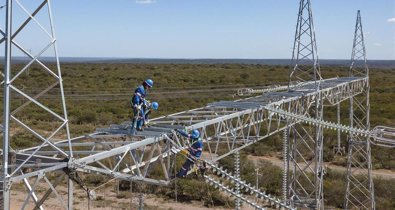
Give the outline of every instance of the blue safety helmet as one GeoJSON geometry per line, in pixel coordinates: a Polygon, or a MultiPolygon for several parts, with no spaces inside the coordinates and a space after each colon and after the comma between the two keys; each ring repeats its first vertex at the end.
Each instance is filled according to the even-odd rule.
{"type": "Polygon", "coordinates": [[[160,105],[156,102],[152,102],[151,107],[152,109],[157,110],[159,106],[160,105]]]}
{"type": "Polygon", "coordinates": [[[149,79],[148,79],[144,81],[143,85],[145,85],[149,87],[150,88],[154,87],[153,86],[153,80],[149,79]]]}
{"type": "Polygon", "coordinates": [[[194,139],[196,139],[200,137],[200,132],[196,129],[192,131],[191,137],[194,139]]]}

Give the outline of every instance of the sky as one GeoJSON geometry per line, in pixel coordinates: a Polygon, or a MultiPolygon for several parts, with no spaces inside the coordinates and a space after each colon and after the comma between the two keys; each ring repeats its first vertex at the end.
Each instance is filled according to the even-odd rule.
{"type": "MultiPolygon", "coordinates": [[[[52,9],[55,26],[59,55],[63,57],[108,57],[131,58],[230,58],[253,59],[284,59],[291,58],[299,0],[111,0],[52,0],[52,9]]],[[[395,0],[312,0],[313,13],[319,57],[323,59],[350,59],[357,9],[361,10],[362,20],[368,59],[378,59],[395,60],[395,0]]],[[[34,40],[28,40],[26,44],[34,45],[34,40]]]]}

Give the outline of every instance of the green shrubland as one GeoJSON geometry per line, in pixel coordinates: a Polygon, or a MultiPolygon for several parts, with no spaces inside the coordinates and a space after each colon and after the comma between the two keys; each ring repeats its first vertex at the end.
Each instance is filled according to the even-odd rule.
{"type": "MultiPolygon", "coordinates": [[[[72,136],[76,136],[94,132],[96,127],[104,127],[114,123],[120,123],[131,119],[131,110],[129,102],[135,88],[148,78],[153,79],[155,84],[148,94],[150,100],[159,102],[160,106],[158,111],[153,113],[151,117],[156,117],[203,106],[208,103],[220,100],[234,100],[240,97],[235,97],[236,89],[242,87],[258,87],[270,85],[285,85],[290,66],[251,65],[245,64],[93,64],[67,63],[62,65],[62,72],[69,119],[72,136]]],[[[273,136],[245,149],[242,154],[242,178],[251,183],[255,183],[255,168],[259,166],[261,175],[258,180],[261,189],[272,194],[281,195],[281,169],[266,162],[259,162],[255,165],[246,159],[246,154],[279,156],[282,146],[282,136],[273,136]]],[[[395,97],[395,69],[370,69],[370,79],[371,89],[370,94],[371,112],[370,119],[372,128],[379,125],[395,126],[395,106],[393,105],[395,97]]],[[[176,185],[180,200],[201,200],[208,205],[223,205],[229,207],[233,205],[232,200],[210,187],[200,187],[206,186],[202,180],[186,179],[178,182],[171,188],[160,188],[148,187],[144,188],[147,192],[165,195],[170,198],[174,198],[176,185]],[[211,192],[210,196],[206,193],[207,189],[211,192]]],[[[344,175],[329,170],[324,182],[325,194],[325,201],[335,207],[341,208],[343,204],[344,190],[344,175]]],[[[47,74],[34,65],[30,70],[28,75],[23,74],[21,78],[15,82],[15,86],[22,88],[33,95],[54,82],[46,79],[47,74]]],[[[375,186],[377,209],[395,209],[395,186],[391,180],[376,179],[375,186]]],[[[373,145],[372,150],[373,168],[395,170],[395,153],[393,149],[384,149],[373,145]]],[[[345,158],[333,155],[332,149],[336,144],[336,132],[324,130],[324,160],[333,163],[344,166],[346,162],[345,158]]],[[[47,116],[33,105],[29,105],[19,113],[27,121],[45,127],[51,126],[52,118],[47,116]]],[[[36,143],[29,140],[32,136],[18,130],[14,132],[12,146],[17,149],[31,146],[36,143]]],[[[325,78],[348,75],[348,67],[342,66],[322,66],[321,70],[325,78]]],[[[62,112],[62,108],[52,97],[44,97],[39,100],[58,112],[62,112]]],[[[325,119],[336,123],[336,108],[325,106],[325,119]]],[[[348,124],[348,101],[341,105],[342,124],[348,124]]],[[[233,171],[233,157],[221,159],[220,164],[233,171]]],[[[90,177],[85,177],[90,184],[100,184],[104,181],[95,174],[90,177]]],[[[17,98],[12,101],[12,107],[24,103],[23,99],[17,98]]],[[[342,145],[347,147],[346,135],[342,133],[342,145]]],[[[49,96],[58,94],[56,88],[49,96]]]]}

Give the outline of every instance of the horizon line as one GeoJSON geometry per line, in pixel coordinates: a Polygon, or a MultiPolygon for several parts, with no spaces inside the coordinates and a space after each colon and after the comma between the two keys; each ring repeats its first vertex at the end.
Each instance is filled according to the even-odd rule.
{"type": "MultiPolygon", "coordinates": [[[[144,59],[148,60],[152,59],[163,60],[292,60],[292,58],[203,58],[205,57],[197,58],[185,58],[175,57],[177,58],[171,57],[110,57],[90,56],[78,56],[80,57],[74,56],[61,56],[58,58],[76,58],[97,59],[139,59],[143,60],[144,59]]],[[[317,60],[352,60],[349,58],[320,58],[317,60]]],[[[395,57],[394,59],[367,59],[367,61],[371,60],[380,61],[395,61],[395,57]]],[[[52,58],[50,57],[45,57],[48,58],[52,58]]]]}

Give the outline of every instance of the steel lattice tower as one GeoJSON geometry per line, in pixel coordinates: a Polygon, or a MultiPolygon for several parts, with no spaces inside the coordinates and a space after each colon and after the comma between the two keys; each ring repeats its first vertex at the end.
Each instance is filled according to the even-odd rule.
{"type": "MultiPolygon", "coordinates": [[[[285,137],[289,148],[284,154],[286,158],[284,158],[285,163],[284,182],[288,184],[284,189],[285,197],[292,205],[319,209],[323,209],[323,186],[322,178],[323,138],[323,131],[321,125],[309,125],[300,123],[291,126],[285,137]],[[288,172],[293,171],[293,173],[288,172]]],[[[289,87],[295,82],[314,81],[313,89],[319,90],[321,77],[314,29],[312,12],[310,0],[301,0],[297,22],[293,52],[293,57],[294,67],[290,74],[289,83],[289,87]]],[[[323,116],[322,96],[320,94],[314,100],[302,100],[297,103],[290,103],[288,108],[289,112],[296,113],[315,118],[321,120],[323,116]]]]}
{"type": "MultiPolygon", "coordinates": [[[[2,209],[10,209],[10,191],[13,183],[22,181],[28,191],[22,205],[23,209],[31,201],[35,202],[40,210],[42,203],[54,189],[61,179],[54,182],[44,174],[46,170],[55,171],[57,163],[52,162],[55,158],[59,158],[66,162],[73,158],[63,87],[52,17],[50,0],[31,2],[23,2],[19,0],[6,0],[5,30],[0,29],[4,37],[0,41],[5,47],[5,58],[3,88],[3,132],[2,175],[1,179],[2,183],[1,200],[2,209]],[[45,146],[60,152],[56,156],[38,159],[37,152],[44,151],[45,146]],[[15,131],[23,133],[25,140],[29,141],[27,145],[20,145],[16,138],[15,131]],[[35,40],[34,45],[38,51],[30,52],[30,45],[23,42],[25,36],[35,40]],[[43,196],[38,196],[36,189],[38,185],[46,185],[48,190],[43,196]],[[45,80],[46,86],[37,86],[35,80],[39,78],[45,80]],[[60,141],[68,143],[67,147],[60,148],[54,144],[60,141]],[[51,65],[43,64],[43,57],[51,59],[51,65]],[[25,155],[20,153],[33,146],[33,151],[25,155]],[[45,165],[40,172],[39,167],[33,167],[39,164],[45,165]],[[16,62],[16,57],[25,57],[22,61],[16,62]],[[36,36],[30,35],[33,30],[36,36]],[[45,98],[50,95],[50,100],[45,98]]],[[[72,182],[69,180],[69,192],[62,204],[72,210],[72,182]]],[[[58,198],[63,197],[57,193],[58,198]]],[[[63,171],[61,177],[65,177],[63,171]]]]}
{"type": "MultiPolygon", "coordinates": [[[[346,196],[345,199],[345,209],[375,209],[374,190],[372,176],[371,149],[370,142],[368,138],[350,134],[348,153],[346,196]],[[356,173],[357,169],[361,173],[356,173]]],[[[363,90],[362,94],[350,98],[350,126],[367,130],[370,130],[370,111],[369,92],[370,88],[369,83],[369,71],[366,60],[366,53],[360,11],[358,11],[357,15],[353,45],[351,60],[350,73],[350,77],[366,77],[367,81],[366,85],[363,90]]]]}
{"type": "Polygon", "coordinates": [[[306,81],[316,81],[322,79],[320,71],[318,57],[317,52],[317,48],[312,13],[311,4],[310,0],[302,0],[300,1],[295,37],[292,58],[294,66],[293,70],[291,71],[289,79],[290,83],[306,81]]]}

